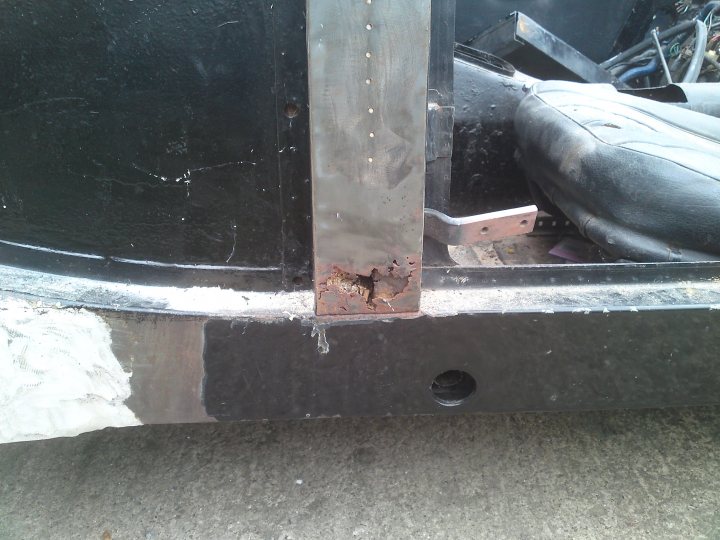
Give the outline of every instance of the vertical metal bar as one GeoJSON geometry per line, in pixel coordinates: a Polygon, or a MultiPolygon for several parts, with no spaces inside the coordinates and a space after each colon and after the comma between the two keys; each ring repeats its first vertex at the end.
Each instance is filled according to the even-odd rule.
{"type": "Polygon", "coordinates": [[[451,161],[453,145],[454,105],[454,51],[455,29],[455,0],[432,0],[432,20],[428,85],[428,141],[425,206],[445,213],[449,212],[451,180],[451,161]]]}
{"type": "Polygon", "coordinates": [[[310,152],[307,83],[307,55],[305,49],[305,5],[295,0],[281,2],[275,0],[275,8],[271,9],[275,47],[275,89],[277,124],[277,155],[282,205],[283,287],[291,290],[310,282],[312,263],[311,197],[308,184],[310,177],[310,152]]]}
{"type": "Polygon", "coordinates": [[[419,309],[422,249],[428,61],[430,36],[430,0],[307,0],[307,17],[313,206],[314,252],[316,307],[318,315],[330,315],[413,312],[419,309]]]}

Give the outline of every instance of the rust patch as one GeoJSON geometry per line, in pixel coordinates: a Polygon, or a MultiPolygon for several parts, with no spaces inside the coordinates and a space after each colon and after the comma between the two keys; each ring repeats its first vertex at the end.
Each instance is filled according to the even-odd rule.
{"type": "Polygon", "coordinates": [[[373,269],[371,273],[371,280],[373,284],[373,288],[368,301],[371,304],[377,305],[378,301],[387,303],[395,299],[395,297],[404,292],[408,286],[410,277],[408,276],[403,277],[395,274],[395,267],[388,267],[388,272],[384,274],[380,273],[377,269],[373,269]]]}
{"type": "Polygon", "coordinates": [[[334,266],[326,279],[318,285],[317,312],[321,315],[366,314],[377,313],[384,314],[417,311],[419,302],[419,284],[415,276],[414,262],[410,262],[406,267],[401,267],[395,259],[388,267],[373,268],[366,274],[351,273],[334,266]]]}
{"type": "Polygon", "coordinates": [[[325,282],[327,290],[334,289],[348,295],[360,295],[368,304],[373,293],[374,286],[373,279],[369,276],[355,275],[336,269],[325,282]]]}

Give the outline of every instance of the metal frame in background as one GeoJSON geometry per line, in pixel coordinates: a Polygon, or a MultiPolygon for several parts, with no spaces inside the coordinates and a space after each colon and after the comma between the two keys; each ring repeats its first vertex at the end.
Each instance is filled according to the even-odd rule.
{"type": "Polygon", "coordinates": [[[571,46],[544,28],[528,16],[520,12],[514,12],[503,21],[470,40],[466,43],[475,48],[498,56],[508,61],[521,71],[538,78],[557,78],[592,83],[618,83],[611,74],[571,46]]]}

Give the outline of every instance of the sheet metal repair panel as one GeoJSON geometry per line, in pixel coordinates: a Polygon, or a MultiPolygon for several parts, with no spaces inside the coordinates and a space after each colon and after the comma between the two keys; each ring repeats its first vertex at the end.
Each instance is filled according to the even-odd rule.
{"type": "Polygon", "coordinates": [[[308,0],[307,20],[313,197],[316,308],[319,315],[368,314],[418,311],[419,306],[423,224],[427,80],[430,34],[430,0],[308,0]]]}

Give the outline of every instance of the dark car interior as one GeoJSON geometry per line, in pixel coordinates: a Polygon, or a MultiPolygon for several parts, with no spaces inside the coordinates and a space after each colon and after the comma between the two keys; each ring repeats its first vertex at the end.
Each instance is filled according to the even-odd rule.
{"type": "MultiPolygon", "coordinates": [[[[449,249],[452,257],[462,264],[494,265],[580,263],[710,261],[720,257],[720,190],[719,179],[720,95],[720,2],[688,2],[634,2],[627,19],[610,19],[607,11],[597,18],[597,28],[615,24],[611,31],[576,35],[577,26],[536,9],[537,21],[523,13],[513,13],[456,46],[455,70],[456,114],[451,212],[464,215],[535,203],[541,210],[533,233],[484,244],[449,249]],[[490,104],[481,102],[490,90],[495,92],[490,104]]],[[[464,21],[457,23],[459,32],[467,32],[464,21]]],[[[527,2],[529,12],[537,3],[527,2]]]]}

